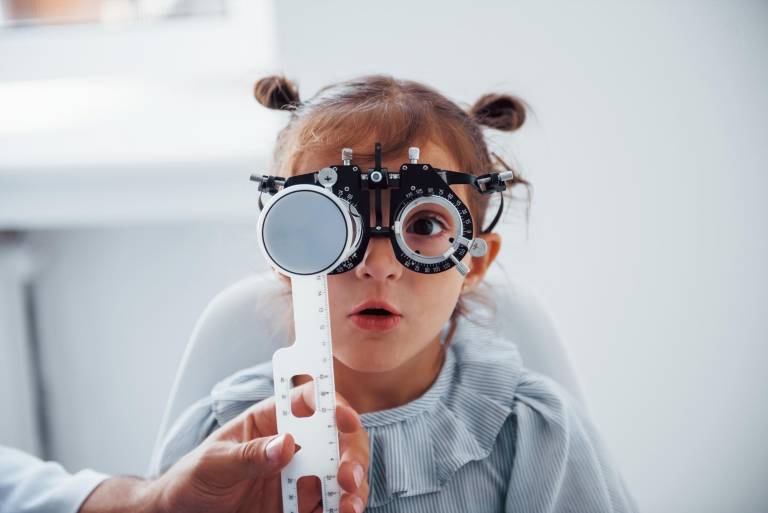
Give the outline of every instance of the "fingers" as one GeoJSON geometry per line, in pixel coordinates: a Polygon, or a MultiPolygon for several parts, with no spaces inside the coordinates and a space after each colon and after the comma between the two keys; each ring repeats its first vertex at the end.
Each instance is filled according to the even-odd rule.
{"type": "Polygon", "coordinates": [[[336,391],[335,397],[336,395],[336,400],[337,404],[341,404],[345,406],[350,407],[350,405],[348,401],[341,395],[337,392],[336,391]]]}
{"type": "Polygon", "coordinates": [[[338,475],[338,480],[343,490],[349,493],[354,493],[367,481],[367,469],[363,465],[356,461],[349,460],[344,462],[339,466],[338,475]]]}
{"type": "Polygon", "coordinates": [[[369,491],[369,485],[367,475],[367,468],[355,461],[350,460],[342,463],[339,468],[338,475],[338,480],[343,491],[340,506],[342,513],[358,513],[363,510],[368,501],[369,491]]]}
{"type": "Polygon", "coordinates": [[[339,432],[340,452],[340,462],[343,463],[349,461],[358,463],[362,466],[366,473],[369,465],[369,441],[367,433],[364,429],[360,429],[353,432],[339,432]]]}
{"type": "MultiPolygon", "coordinates": [[[[322,491],[318,478],[307,476],[299,480],[297,486],[299,513],[309,513],[322,512],[322,491]]],[[[361,486],[357,489],[356,493],[343,493],[339,503],[339,513],[362,513],[367,503],[368,491],[367,481],[361,477],[361,486]]],[[[340,470],[340,474],[350,472],[349,467],[345,470],[340,470]]]]}
{"type": "MultiPolygon", "coordinates": [[[[276,436],[277,428],[274,398],[269,398],[253,405],[212,434],[204,444],[215,457],[208,456],[208,468],[216,477],[216,482],[230,486],[247,479],[274,477],[291,461],[297,447],[291,434],[276,436]]],[[[362,513],[367,503],[369,491],[368,477],[369,457],[369,439],[358,414],[341,395],[336,394],[336,417],[339,434],[340,465],[338,472],[338,481],[342,490],[340,501],[340,513],[362,513]]],[[[291,403],[294,414],[307,417],[314,412],[316,405],[315,388],[312,381],[291,389],[291,403]]],[[[316,480],[303,480],[298,483],[300,513],[310,513],[317,509],[322,510],[320,482],[316,480]]]]}
{"type": "MultiPolygon", "coordinates": [[[[367,479],[369,460],[369,439],[358,414],[341,395],[336,394],[336,415],[340,446],[340,465],[338,473],[338,480],[343,492],[340,503],[340,513],[361,513],[367,504],[369,488],[367,479]]],[[[315,410],[315,391],[312,383],[306,383],[292,389],[292,407],[296,415],[309,415],[315,410]]],[[[310,513],[321,498],[321,492],[318,481],[312,480],[302,486],[303,481],[299,481],[300,513],[310,513]]]]}
{"type": "Polygon", "coordinates": [[[251,406],[229,421],[209,436],[209,440],[244,442],[257,438],[274,435],[277,433],[277,428],[275,404],[274,397],[270,397],[259,402],[251,406]]]}
{"type": "Polygon", "coordinates": [[[363,429],[362,423],[358,414],[354,409],[347,405],[337,403],[336,411],[337,427],[342,433],[353,433],[363,429]]]}
{"type": "MultiPolygon", "coordinates": [[[[291,390],[291,405],[293,413],[297,416],[304,417],[312,415],[316,408],[316,402],[315,381],[312,380],[295,387],[291,390]]],[[[346,399],[337,392],[335,394],[337,407],[340,405],[346,407],[357,415],[351,407],[346,399]]]]}
{"type": "Polygon", "coordinates": [[[368,471],[370,458],[369,451],[369,441],[367,433],[363,428],[346,432],[340,432],[339,436],[340,442],[340,464],[338,474],[338,481],[345,493],[342,497],[340,504],[341,513],[360,513],[367,503],[369,490],[368,477],[368,471]]]}
{"type": "Polygon", "coordinates": [[[290,389],[290,394],[291,408],[294,415],[298,417],[307,417],[312,415],[316,409],[315,392],[314,379],[290,389]]]}
{"type": "Polygon", "coordinates": [[[365,502],[362,498],[357,495],[349,495],[349,494],[342,497],[339,507],[341,513],[362,513],[365,507],[365,502]]]}
{"type": "Polygon", "coordinates": [[[226,473],[231,479],[233,483],[252,478],[275,475],[290,462],[295,451],[295,446],[293,438],[289,433],[271,437],[264,437],[233,445],[228,455],[222,458],[223,465],[220,471],[226,473]]]}
{"type": "Polygon", "coordinates": [[[217,493],[236,486],[244,481],[256,478],[264,478],[277,476],[293,457],[295,446],[292,436],[287,434],[279,436],[258,438],[245,443],[237,443],[229,441],[216,441],[202,444],[185,456],[195,482],[201,486],[199,491],[217,493]]]}
{"type": "Polygon", "coordinates": [[[299,508],[299,513],[309,513],[314,511],[319,505],[322,512],[321,498],[322,500],[322,492],[319,478],[312,476],[307,476],[299,479],[297,483],[297,493],[299,498],[298,502],[299,508]]]}
{"type": "MultiPolygon", "coordinates": [[[[275,403],[274,397],[270,397],[251,406],[212,434],[210,438],[213,441],[229,440],[239,442],[244,442],[256,438],[277,434],[277,427],[275,403]]],[[[310,381],[291,389],[291,406],[295,415],[302,417],[309,416],[314,412],[316,407],[314,381],[310,381]]],[[[350,407],[348,402],[336,392],[337,412],[337,421],[339,430],[343,432],[351,432],[362,428],[358,414],[350,407]]]]}

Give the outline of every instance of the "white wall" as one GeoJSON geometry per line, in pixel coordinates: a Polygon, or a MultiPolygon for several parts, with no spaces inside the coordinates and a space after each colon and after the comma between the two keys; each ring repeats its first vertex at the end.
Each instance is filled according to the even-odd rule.
{"type": "Polygon", "coordinates": [[[31,269],[29,256],[21,236],[10,234],[0,234],[0,405],[5,413],[0,424],[0,443],[34,453],[40,453],[43,449],[40,445],[41,436],[38,418],[38,392],[35,387],[34,366],[35,352],[31,344],[27,343],[30,320],[26,314],[28,297],[26,293],[26,286],[31,269]]]}
{"type": "MultiPolygon", "coordinates": [[[[428,82],[467,105],[485,91],[514,91],[534,106],[535,114],[518,135],[492,136],[498,147],[509,151],[536,187],[528,242],[519,219],[501,228],[508,243],[499,258],[510,273],[533,286],[550,308],[580,372],[595,419],[644,512],[765,512],[768,501],[764,478],[768,473],[766,380],[768,280],[768,208],[760,195],[768,189],[765,121],[768,117],[768,4],[757,1],[598,2],[495,2],[449,6],[445,3],[392,1],[374,8],[354,2],[276,2],[281,70],[298,79],[305,97],[325,83],[367,72],[384,72],[428,82]]],[[[41,264],[38,295],[57,457],[73,468],[88,465],[109,471],[143,472],[174,367],[196,315],[215,292],[261,264],[247,222],[239,217],[231,223],[34,232],[30,242],[41,264]]]]}

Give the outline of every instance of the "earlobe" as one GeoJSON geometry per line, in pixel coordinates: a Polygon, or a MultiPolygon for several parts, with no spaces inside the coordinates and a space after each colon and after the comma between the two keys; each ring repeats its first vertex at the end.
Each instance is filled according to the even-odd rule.
{"type": "Polygon", "coordinates": [[[501,248],[502,239],[500,235],[494,231],[490,233],[480,235],[485,241],[488,247],[488,251],[484,257],[487,261],[486,268],[490,266],[496,258],[501,248]]]}

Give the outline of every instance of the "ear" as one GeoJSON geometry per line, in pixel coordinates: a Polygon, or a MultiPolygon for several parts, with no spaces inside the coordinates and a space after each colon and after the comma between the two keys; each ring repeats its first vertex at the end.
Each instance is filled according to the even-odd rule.
{"type": "Polygon", "coordinates": [[[501,248],[501,236],[497,233],[492,232],[488,233],[477,235],[487,243],[487,251],[485,255],[478,257],[471,257],[469,264],[471,268],[470,271],[464,279],[464,285],[461,292],[467,292],[479,284],[483,280],[486,273],[498,254],[501,248]]]}

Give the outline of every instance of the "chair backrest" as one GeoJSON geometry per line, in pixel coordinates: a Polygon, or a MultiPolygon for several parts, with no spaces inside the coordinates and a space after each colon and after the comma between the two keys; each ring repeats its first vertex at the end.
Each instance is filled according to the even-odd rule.
{"type": "MultiPolygon", "coordinates": [[[[216,383],[236,371],[271,359],[272,353],[286,342],[288,334],[282,313],[290,305],[290,296],[285,296],[285,304],[276,301],[278,289],[284,286],[270,270],[251,276],[228,287],[212,300],[198,319],[179,366],[165,410],[153,452],[155,458],[161,442],[174,421],[193,403],[208,394],[216,383]]],[[[501,271],[493,271],[486,277],[498,312],[505,314],[495,316],[496,330],[517,344],[526,367],[551,377],[561,385],[586,408],[578,378],[572,366],[566,349],[561,342],[551,318],[531,291],[520,284],[514,283],[501,271]]]]}

